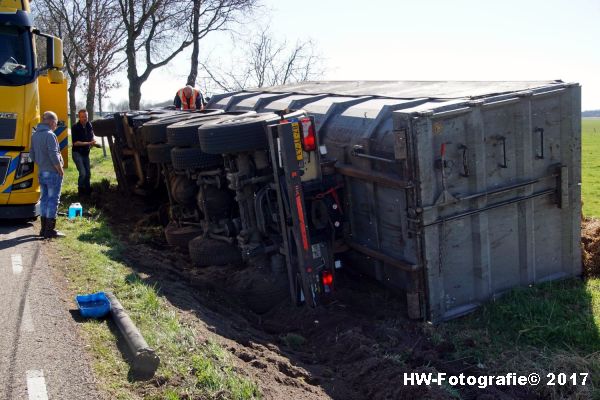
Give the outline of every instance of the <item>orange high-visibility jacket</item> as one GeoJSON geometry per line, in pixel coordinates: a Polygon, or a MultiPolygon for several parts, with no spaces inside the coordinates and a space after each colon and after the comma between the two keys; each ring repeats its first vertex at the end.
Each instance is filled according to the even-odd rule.
{"type": "Polygon", "coordinates": [[[200,94],[199,90],[193,89],[192,91],[192,95],[190,98],[186,98],[185,93],[184,95],[184,90],[182,87],[177,93],[177,95],[181,101],[181,109],[184,110],[195,110],[197,109],[196,104],[197,99],[200,94]]]}

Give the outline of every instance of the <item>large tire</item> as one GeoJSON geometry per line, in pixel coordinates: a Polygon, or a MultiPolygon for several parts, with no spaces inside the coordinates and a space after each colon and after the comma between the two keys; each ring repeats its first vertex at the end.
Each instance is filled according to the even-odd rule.
{"type": "Polygon", "coordinates": [[[154,119],[152,115],[138,115],[140,116],[133,117],[131,120],[131,124],[130,126],[137,129],[141,128],[144,124],[154,119]]]}
{"type": "Polygon", "coordinates": [[[141,129],[143,141],[148,144],[165,143],[166,141],[166,132],[167,126],[180,121],[191,118],[193,114],[187,113],[180,113],[173,115],[169,115],[164,117],[151,120],[145,123],[141,129]]]}
{"type": "Polygon", "coordinates": [[[194,226],[186,226],[180,227],[173,223],[169,223],[164,230],[166,240],[169,245],[175,246],[183,250],[187,250],[189,244],[191,240],[201,235],[202,235],[202,229],[198,227],[194,226]]]}
{"type": "Polygon", "coordinates": [[[188,246],[190,257],[194,266],[200,267],[213,266],[220,266],[230,264],[240,264],[242,260],[241,252],[236,246],[222,241],[209,238],[197,237],[189,242],[188,246]]]}
{"type": "Polygon", "coordinates": [[[172,146],[168,144],[149,144],[146,148],[148,157],[148,161],[151,163],[162,164],[171,164],[171,152],[172,146]]]}
{"type": "Polygon", "coordinates": [[[223,119],[203,125],[198,129],[199,140],[200,146],[205,153],[212,154],[220,154],[259,150],[269,147],[264,126],[269,122],[277,121],[279,118],[275,113],[261,113],[223,119]]]}
{"type": "Polygon", "coordinates": [[[103,137],[114,136],[117,129],[115,119],[112,115],[111,117],[100,119],[95,120],[91,122],[94,133],[95,136],[99,137],[103,137]]]}
{"type": "Polygon", "coordinates": [[[172,146],[185,147],[199,146],[198,133],[198,128],[206,123],[213,122],[220,119],[220,116],[211,116],[200,116],[178,122],[168,126],[167,129],[167,143],[171,144],[172,146]]]}
{"type": "Polygon", "coordinates": [[[126,116],[128,126],[133,127],[134,127],[134,118],[142,116],[147,116],[148,114],[147,112],[143,111],[130,111],[125,113],[125,118],[126,116]]]}
{"type": "Polygon", "coordinates": [[[199,147],[192,147],[188,148],[180,147],[176,147],[171,150],[171,161],[174,168],[179,170],[194,169],[201,169],[218,166],[224,164],[221,155],[208,154],[204,153],[199,147]]]}

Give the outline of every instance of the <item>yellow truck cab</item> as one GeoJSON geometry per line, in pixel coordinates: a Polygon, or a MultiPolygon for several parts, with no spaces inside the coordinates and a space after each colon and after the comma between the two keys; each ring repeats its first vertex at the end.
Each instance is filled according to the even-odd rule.
{"type": "Polygon", "coordinates": [[[0,0],[0,219],[29,219],[39,216],[39,197],[40,193],[36,169],[29,156],[29,151],[32,133],[40,120],[40,113],[49,110],[56,112],[59,118],[59,128],[55,131],[65,162],[68,160],[67,154],[68,132],[66,124],[67,118],[67,89],[63,74],[60,70],[63,66],[62,49],[62,40],[40,32],[33,27],[28,0],[0,0]],[[36,48],[36,42],[45,44],[36,48]]]}

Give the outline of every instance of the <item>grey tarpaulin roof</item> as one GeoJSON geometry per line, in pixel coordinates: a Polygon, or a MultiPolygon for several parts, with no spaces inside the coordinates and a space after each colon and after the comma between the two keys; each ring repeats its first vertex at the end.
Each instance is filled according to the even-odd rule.
{"type": "Polygon", "coordinates": [[[418,98],[448,99],[473,98],[498,94],[529,90],[535,88],[548,87],[564,85],[559,79],[552,81],[311,81],[287,85],[267,87],[245,90],[249,92],[293,93],[308,94],[329,94],[353,96],[374,96],[409,99],[418,98]]]}

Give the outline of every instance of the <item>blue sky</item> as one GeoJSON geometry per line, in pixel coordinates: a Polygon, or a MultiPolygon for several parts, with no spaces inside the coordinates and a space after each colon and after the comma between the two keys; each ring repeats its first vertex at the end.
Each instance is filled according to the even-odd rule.
{"type": "MultiPolygon", "coordinates": [[[[324,79],[357,80],[539,80],[560,79],[579,82],[583,87],[582,109],[600,109],[600,0],[504,0],[500,1],[450,0],[373,0],[369,1],[337,0],[304,0],[299,2],[264,0],[266,10],[260,24],[267,24],[274,35],[293,42],[297,39],[313,39],[320,51],[326,71],[324,79]]],[[[181,55],[165,70],[153,75],[142,89],[144,99],[164,100],[166,87],[171,86],[174,93],[187,76],[187,55],[181,55]]],[[[218,48],[219,42],[227,40],[227,35],[216,35],[210,44],[218,48]]],[[[112,98],[125,97],[121,92],[112,98]]]]}

